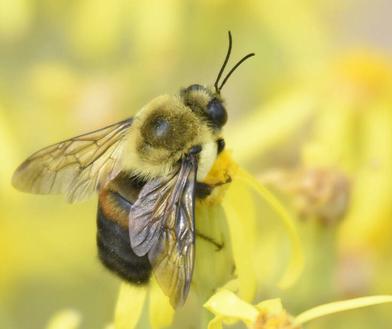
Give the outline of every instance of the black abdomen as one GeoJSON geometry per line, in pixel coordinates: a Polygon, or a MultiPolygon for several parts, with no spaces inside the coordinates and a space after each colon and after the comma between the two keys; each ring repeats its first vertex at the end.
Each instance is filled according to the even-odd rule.
{"type": "Polygon", "coordinates": [[[139,257],[133,251],[130,245],[130,240],[128,231],[128,227],[124,225],[124,218],[121,222],[121,218],[112,218],[119,214],[117,217],[122,217],[121,214],[128,217],[124,214],[128,214],[132,203],[119,192],[123,192],[120,184],[111,184],[108,189],[101,194],[99,200],[97,216],[97,240],[98,254],[101,261],[108,269],[114,272],[123,279],[131,283],[135,283],[139,284],[146,283],[149,279],[151,275],[151,266],[148,260],[147,256],[139,257]]]}

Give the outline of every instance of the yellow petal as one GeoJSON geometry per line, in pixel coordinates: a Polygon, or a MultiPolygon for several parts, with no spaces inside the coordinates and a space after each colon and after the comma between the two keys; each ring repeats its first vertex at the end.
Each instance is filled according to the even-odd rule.
{"type": "Polygon", "coordinates": [[[222,205],[223,206],[230,233],[233,257],[235,262],[236,273],[238,278],[239,290],[238,292],[241,298],[247,301],[251,301],[254,297],[256,291],[257,279],[252,256],[256,247],[256,219],[252,195],[245,185],[239,181],[234,179],[229,188],[224,198],[222,205]]]}
{"type": "MultiPolygon", "coordinates": [[[[232,319],[241,320],[248,324],[253,323],[257,317],[258,311],[255,307],[247,303],[240,299],[237,295],[230,291],[225,289],[222,289],[212,296],[204,305],[204,307],[217,316],[222,318],[222,320],[228,320],[232,319]]],[[[217,322],[219,320],[214,320],[217,322]]]]}
{"type": "Polygon", "coordinates": [[[209,322],[208,327],[208,329],[221,329],[223,328],[222,324],[223,320],[223,317],[221,316],[216,316],[209,322]]]}
{"type": "Polygon", "coordinates": [[[373,296],[358,298],[353,299],[344,301],[334,302],[318,306],[304,312],[297,316],[294,320],[294,325],[301,325],[312,320],[331,314],[360,308],[379,304],[388,303],[392,302],[392,296],[386,295],[382,295],[378,296],[373,296]]]}
{"type": "Polygon", "coordinates": [[[280,299],[278,298],[274,299],[272,299],[263,301],[257,304],[256,307],[256,308],[260,310],[264,309],[268,311],[269,314],[275,315],[279,314],[284,310],[280,299]]]}
{"type": "Polygon", "coordinates": [[[293,220],[285,209],[275,196],[258,182],[248,173],[244,170],[240,168],[236,177],[236,178],[245,182],[257,192],[276,212],[279,216],[279,217],[283,222],[287,231],[291,244],[292,256],[286,271],[280,280],[279,285],[281,288],[285,288],[293,284],[297,280],[303,269],[304,262],[301,242],[293,220]]]}
{"type": "Polygon", "coordinates": [[[226,284],[229,280],[233,279],[233,269],[235,265],[232,252],[230,233],[228,226],[227,219],[223,209],[220,205],[212,206],[208,206],[201,204],[196,204],[196,223],[195,264],[191,289],[196,293],[201,302],[205,302],[216,290],[226,284]],[[217,243],[221,248],[213,243],[217,243]],[[204,239],[207,237],[209,240],[204,239]]]}
{"type": "Polygon", "coordinates": [[[81,322],[81,316],[79,312],[72,310],[63,310],[55,314],[49,322],[46,328],[49,329],[74,329],[78,328],[81,322]]]}
{"type": "Polygon", "coordinates": [[[172,322],[174,314],[174,310],[170,303],[168,298],[162,291],[155,279],[152,279],[150,285],[151,285],[150,290],[150,296],[149,313],[151,328],[156,329],[164,328],[170,325],[172,322]]]}
{"type": "Polygon", "coordinates": [[[135,328],[141,316],[144,307],[147,294],[148,286],[139,286],[131,285],[123,283],[121,287],[115,311],[115,329],[131,329],[135,328]]]}

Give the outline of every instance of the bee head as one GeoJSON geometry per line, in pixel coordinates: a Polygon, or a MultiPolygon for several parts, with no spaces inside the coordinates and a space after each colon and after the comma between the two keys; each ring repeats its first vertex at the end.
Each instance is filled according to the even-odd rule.
{"type": "Polygon", "coordinates": [[[208,87],[197,84],[193,84],[186,88],[182,89],[180,94],[185,105],[188,107],[200,117],[206,121],[214,130],[220,130],[227,121],[227,112],[224,106],[222,97],[221,97],[220,93],[224,85],[235,70],[247,59],[255,55],[254,53],[248,54],[238,61],[226,75],[221,83],[220,80],[230,57],[232,46],[232,39],[230,31],[228,32],[229,40],[229,47],[223,64],[218,74],[213,87],[208,87]]]}
{"type": "Polygon", "coordinates": [[[180,94],[183,102],[186,106],[190,108],[191,110],[211,127],[215,130],[220,130],[224,126],[227,121],[227,112],[224,106],[222,97],[211,88],[197,84],[193,84],[186,88],[182,89],[180,94]]]}

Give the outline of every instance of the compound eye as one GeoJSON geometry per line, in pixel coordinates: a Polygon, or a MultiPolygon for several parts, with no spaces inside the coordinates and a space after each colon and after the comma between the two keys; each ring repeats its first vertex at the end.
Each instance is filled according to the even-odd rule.
{"type": "Polygon", "coordinates": [[[227,121],[227,113],[221,101],[220,101],[216,98],[214,98],[208,103],[207,108],[207,115],[209,119],[213,124],[215,126],[220,129],[227,121]]]}

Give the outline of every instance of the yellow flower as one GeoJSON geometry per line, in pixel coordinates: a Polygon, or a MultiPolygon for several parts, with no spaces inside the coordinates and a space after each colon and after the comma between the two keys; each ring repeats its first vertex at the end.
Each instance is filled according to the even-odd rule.
{"type": "Polygon", "coordinates": [[[321,167],[311,167],[309,168],[301,168],[282,170],[272,170],[264,172],[260,178],[263,183],[274,188],[288,196],[289,201],[296,212],[301,219],[314,219],[325,225],[330,225],[337,224],[345,215],[349,207],[351,187],[350,181],[346,175],[335,168],[321,167]]]}
{"type": "MultiPolygon", "coordinates": [[[[302,282],[307,284],[299,287],[296,298],[302,294],[302,299],[311,302],[316,296],[333,297],[359,295],[391,290],[392,265],[384,259],[390,258],[392,221],[390,220],[392,213],[391,199],[392,189],[392,60],[370,49],[355,50],[328,63],[324,70],[309,76],[307,82],[295,86],[290,92],[282,93],[277,98],[265,103],[234,127],[229,134],[228,143],[234,147],[238,159],[242,164],[258,170],[258,176],[265,178],[267,174],[282,168],[283,172],[278,183],[283,203],[291,204],[298,217],[315,217],[324,222],[331,222],[339,224],[324,230],[308,221],[304,224],[298,221],[297,226],[306,245],[307,267],[302,282]],[[322,192],[315,187],[319,183],[328,188],[322,192]],[[314,275],[321,272],[322,276],[314,275]]],[[[260,244],[260,248],[266,248],[264,239],[260,244]]]]}
{"type": "Polygon", "coordinates": [[[286,287],[296,280],[302,268],[302,259],[299,240],[292,221],[278,201],[251,176],[234,164],[228,152],[222,152],[206,179],[210,182],[225,180],[228,176],[233,178],[232,183],[219,188],[216,194],[211,194],[211,199],[196,204],[196,252],[194,273],[190,294],[184,306],[174,312],[170,305],[167,297],[163,294],[155,280],[151,280],[149,286],[139,287],[123,284],[117,303],[115,318],[115,329],[130,329],[135,327],[138,323],[156,329],[166,327],[173,323],[172,328],[183,328],[190,324],[196,328],[205,328],[211,316],[201,307],[205,302],[217,289],[226,285],[235,289],[241,298],[250,302],[255,297],[257,285],[256,266],[262,259],[264,251],[257,249],[257,241],[259,233],[255,223],[261,220],[255,206],[260,198],[266,201],[270,208],[278,214],[285,224],[292,244],[292,258],[285,273],[278,284],[286,287]],[[146,308],[148,318],[142,316],[146,308]]]}
{"type": "Polygon", "coordinates": [[[249,329],[299,329],[304,324],[324,316],[344,311],[380,304],[392,302],[392,295],[376,296],[363,297],[344,301],[330,303],[318,306],[308,310],[294,317],[289,314],[283,307],[280,299],[272,299],[261,302],[256,305],[252,305],[244,301],[231,291],[222,288],[205,303],[204,307],[214,314],[215,318],[208,324],[208,329],[219,329],[223,328],[223,324],[233,324],[239,321],[244,322],[249,329]]]}

